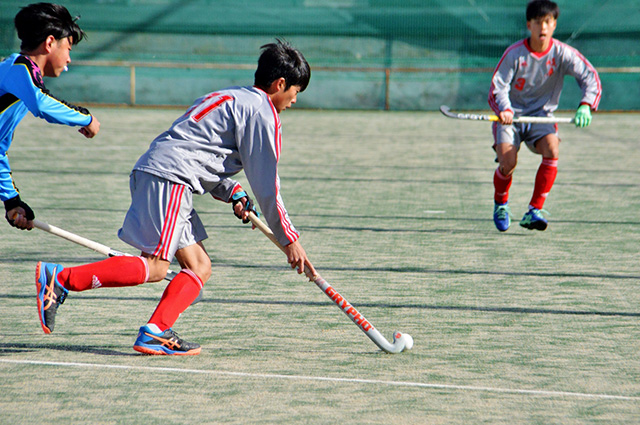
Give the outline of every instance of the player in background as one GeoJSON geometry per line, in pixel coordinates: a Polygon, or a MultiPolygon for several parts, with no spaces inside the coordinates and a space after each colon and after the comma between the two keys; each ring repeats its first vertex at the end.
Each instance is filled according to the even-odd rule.
{"type": "Polygon", "coordinates": [[[597,110],[601,95],[601,84],[597,71],[582,54],[570,46],[552,38],[557,24],[559,9],[556,3],[548,0],[534,0],[528,3],[526,11],[527,27],[531,34],[529,38],[517,42],[506,49],[493,74],[489,96],[489,105],[500,119],[492,127],[495,149],[499,165],[494,174],[494,222],[498,230],[506,231],[510,225],[509,192],[520,146],[524,142],[531,151],[543,157],[536,176],[533,193],[528,209],[519,224],[528,229],[545,230],[548,223],[543,214],[543,206],[556,178],[560,142],[556,124],[531,124],[513,123],[513,118],[520,116],[552,116],[558,105],[565,75],[574,76],[582,91],[582,98],[575,114],[575,126],[580,127],[588,126],[591,121],[591,110],[597,110]]]}
{"type": "Polygon", "coordinates": [[[280,193],[280,182],[277,169],[281,148],[281,123],[279,114],[296,102],[298,93],[305,90],[310,80],[310,67],[302,54],[288,43],[278,40],[262,47],[253,86],[228,88],[202,96],[166,131],[159,135],[136,163],[130,178],[131,204],[118,235],[124,241],[143,251],[139,257],[114,257],[92,264],[67,268],[56,264],[38,263],[36,277],[39,316],[45,334],[53,331],[55,315],[59,306],[70,291],[80,291],[102,287],[122,287],[162,280],[167,273],[171,260],[175,257],[182,268],[167,286],[157,307],[146,325],[140,328],[134,349],[145,354],[190,355],[200,353],[200,345],[182,340],[171,328],[179,316],[196,298],[211,274],[211,261],[202,243],[207,236],[203,225],[192,205],[192,195],[209,193],[215,198],[233,204],[233,213],[247,223],[249,211],[255,210],[248,195],[232,176],[243,170],[267,221],[278,240],[285,248],[288,262],[302,274],[306,265],[315,275],[315,270],[298,239],[300,235],[291,222],[280,193]]]}
{"type": "Polygon", "coordinates": [[[51,123],[63,124],[83,127],[78,131],[88,138],[92,138],[99,132],[100,123],[84,108],[71,105],[52,96],[45,87],[43,77],[58,77],[70,62],[70,53],[72,46],[80,42],[85,35],[64,6],[45,3],[37,3],[22,8],[13,19],[21,44],[21,52],[13,54],[0,63],[0,199],[4,204],[6,212],[5,217],[11,225],[20,229],[29,230],[33,228],[34,211],[21,199],[12,177],[7,152],[11,145],[16,127],[28,112],[51,123]]]}

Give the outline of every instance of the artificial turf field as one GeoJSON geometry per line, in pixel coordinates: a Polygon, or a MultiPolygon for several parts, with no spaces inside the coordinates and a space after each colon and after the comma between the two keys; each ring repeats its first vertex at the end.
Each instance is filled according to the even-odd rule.
{"type": "MultiPolygon", "coordinates": [[[[280,171],[283,198],[304,246],[319,272],[388,339],[397,328],[414,336],[414,350],[395,355],[384,354],[314,285],[290,270],[282,253],[262,234],[234,218],[230,207],[205,195],[194,199],[210,237],[204,242],[213,262],[213,275],[205,287],[204,300],[185,311],[173,328],[185,339],[202,344],[201,356],[145,356],[131,350],[138,330],[152,313],[167,282],[72,293],[58,311],[54,334],[44,335],[37,317],[34,272],[38,260],[73,266],[103,259],[97,253],[36,229],[25,233],[0,224],[0,424],[63,423],[120,424],[237,423],[508,424],[634,424],[640,422],[640,262],[640,183],[637,114],[598,114],[586,130],[563,125],[558,178],[544,208],[551,213],[546,232],[529,231],[517,225],[529,201],[539,158],[523,147],[511,190],[512,228],[500,234],[492,224],[494,160],[488,124],[450,120],[437,113],[328,112],[293,110],[282,113],[284,132],[280,171]]],[[[93,109],[103,126],[97,138],[88,141],[73,128],[51,125],[28,115],[18,129],[10,154],[14,178],[39,219],[118,249],[136,253],[115,236],[129,204],[128,173],[154,137],[169,126],[182,110],[93,109]]]]}

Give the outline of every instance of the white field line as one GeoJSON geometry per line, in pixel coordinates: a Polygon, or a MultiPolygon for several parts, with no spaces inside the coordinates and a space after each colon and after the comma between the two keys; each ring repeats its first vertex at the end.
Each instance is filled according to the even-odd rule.
{"type": "Polygon", "coordinates": [[[32,360],[22,360],[0,359],[0,363],[27,364],[39,366],[56,366],[73,368],[131,370],[143,371],[228,376],[270,380],[295,380],[325,382],[346,383],[421,388],[456,391],[486,392],[516,394],[561,398],[581,398],[635,401],[640,401],[640,397],[615,395],[558,391],[515,389],[476,386],[423,383],[417,382],[376,380],[370,379],[344,378],[324,377],[297,375],[265,374],[195,369],[160,367],[121,365],[86,363],[38,361],[32,360]]]}

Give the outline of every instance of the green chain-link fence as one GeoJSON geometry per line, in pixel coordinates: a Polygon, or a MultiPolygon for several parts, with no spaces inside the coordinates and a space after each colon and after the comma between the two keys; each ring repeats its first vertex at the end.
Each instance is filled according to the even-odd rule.
{"type": "MultiPolygon", "coordinates": [[[[489,81],[494,67],[507,46],[528,35],[524,16],[527,0],[268,0],[73,0],[64,3],[73,15],[82,15],[79,22],[89,37],[73,49],[71,70],[58,79],[47,80],[47,86],[68,100],[102,103],[171,104],[186,105],[203,93],[231,85],[251,84],[260,46],[278,37],[285,38],[302,50],[312,67],[312,80],[308,90],[299,97],[298,106],[312,108],[353,109],[432,110],[444,103],[459,109],[486,109],[489,81]]],[[[640,110],[640,3],[636,0],[585,0],[580,2],[558,1],[561,13],[555,37],[579,49],[600,72],[603,86],[601,110],[640,110]]],[[[20,49],[11,19],[25,2],[2,0],[0,7],[0,57],[20,49]]],[[[567,79],[560,108],[574,109],[579,99],[579,91],[574,81],[567,79]]]]}

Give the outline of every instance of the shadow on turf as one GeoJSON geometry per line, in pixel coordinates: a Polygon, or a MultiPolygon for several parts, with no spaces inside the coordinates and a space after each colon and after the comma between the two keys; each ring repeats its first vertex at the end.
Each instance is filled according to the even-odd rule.
{"type": "MultiPolygon", "coordinates": [[[[375,272],[394,273],[438,274],[461,275],[476,275],[499,276],[559,278],[575,278],[640,280],[640,275],[615,274],[583,273],[553,272],[518,272],[479,270],[439,269],[412,266],[410,267],[323,267],[322,271],[343,272],[347,271],[350,272],[355,271],[367,273],[377,273],[375,272]]],[[[227,262],[214,261],[214,268],[228,268],[264,269],[283,270],[283,266],[279,266],[259,264],[238,264],[227,262]]],[[[33,256],[29,255],[18,259],[14,258],[6,258],[0,257],[0,263],[6,263],[10,264],[21,263],[36,263],[41,256],[33,256]]],[[[86,258],[72,257],[63,257],[57,256],[56,261],[64,264],[66,262],[84,262],[93,261],[90,256],[86,258]]]]}
{"type": "MultiPolygon", "coordinates": [[[[373,303],[360,303],[352,305],[358,308],[378,308],[440,310],[469,311],[528,314],[546,314],[569,315],[621,316],[640,317],[640,313],[624,312],[588,311],[579,311],[532,308],[504,307],[481,307],[459,306],[445,306],[425,304],[395,304],[373,303]]],[[[296,305],[319,306],[332,305],[325,302],[299,302],[263,300],[234,300],[212,299],[204,299],[200,302],[207,303],[230,304],[248,304],[271,305],[296,305]]]]}
{"type": "Polygon", "coordinates": [[[139,354],[134,352],[130,353],[125,353],[118,351],[101,348],[97,348],[79,345],[73,345],[37,344],[15,343],[0,343],[0,356],[37,351],[45,349],[79,353],[79,352],[99,355],[120,356],[139,356],[139,354]]]}
{"type": "MultiPolygon", "coordinates": [[[[281,181],[318,181],[324,184],[326,181],[362,183],[421,183],[427,185],[445,185],[460,184],[468,186],[470,185],[487,186],[492,184],[492,180],[488,179],[482,180],[461,180],[453,181],[446,179],[406,178],[390,178],[386,175],[383,177],[357,177],[303,176],[297,175],[293,176],[285,175],[280,176],[281,181]]],[[[22,168],[12,170],[16,173],[25,174],[78,175],[78,174],[89,175],[107,175],[122,176],[126,177],[128,174],[118,170],[103,170],[89,169],[79,170],[75,169],[71,170],[49,170],[22,168]]],[[[588,181],[590,182],[556,182],[554,186],[567,186],[596,187],[637,187],[637,184],[631,183],[602,183],[588,181]]],[[[481,169],[472,169],[466,168],[466,170],[483,170],[481,169]]],[[[405,170],[407,169],[404,165],[401,169],[405,170]]]]}
{"type": "MultiPolygon", "coordinates": [[[[459,311],[505,313],[526,314],[578,315],[587,316],[607,316],[640,317],[640,312],[600,311],[574,310],[566,310],[538,308],[475,306],[455,306],[424,304],[356,303],[353,307],[362,308],[381,308],[427,310],[442,310],[459,311]]],[[[321,307],[333,305],[329,302],[311,301],[285,301],[271,300],[207,298],[205,293],[205,297],[198,303],[215,304],[232,304],[265,305],[308,306],[321,307]]],[[[88,295],[83,294],[81,299],[94,300],[143,301],[147,301],[151,303],[157,303],[158,297],[110,296],[88,295]]],[[[0,294],[0,299],[31,299],[32,296],[0,294]]],[[[52,348],[47,345],[39,348],[52,348]]]]}
{"type": "MultiPolygon", "coordinates": [[[[388,215],[372,215],[318,214],[296,214],[296,217],[321,218],[334,218],[339,221],[346,222],[353,220],[386,220],[408,222],[416,221],[421,222],[438,221],[445,222],[451,221],[456,222],[485,222],[493,224],[490,213],[487,217],[457,217],[445,216],[421,215],[418,213],[410,216],[388,215]]],[[[344,226],[295,226],[299,229],[314,230],[333,230],[356,231],[369,230],[383,232],[435,232],[439,230],[435,229],[428,229],[430,230],[407,228],[395,228],[344,226]]],[[[640,222],[634,221],[592,220],[560,220],[554,219],[552,224],[615,225],[624,225],[639,226],[640,222]]],[[[120,212],[123,218],[127,210],[123,209],[95,208],[86,208],[80,209],[76,208],[75,211],[94,212],[120,212]]],[[[215,215],[227,216],[230,214],[226,211],[199,211],[198,214],[202,216],[215,215]]],[[[64,208],[47,207],[38,209],[42,211],[68,211],[64,208]]],[[[207,225],[204,227],[223,229],[235,228],[237,226],[211,225],[207,225]]],[[[503,234],[494,232],[495,234],[508,235],[516,235],[513,233],[509,233],[503,234]]],[[[441,231],[450,233],[452,229],[443,229],[441,231]]],[[[463,232],[466,230],[460,230],[457,232],[463,232]]],[[[484,230],[480,233],[486,233],[484,230]]]]}
{"type": "MultiPolygon", "coordinates": [[[[356,183],[422,183],[430,185],[438,184],[449,185],[455,184],[472,185],[491,185],[492,181],[488,179],[480,181],[476,180],[458,180],[454,181],[445,179],[405,178],[388,178],[385,174],[385,177],[346,177],[342,176],[338,177],[320,176],[286,176],[281,176],[281,181],[319,181],[322,183],[329,181],[343,182],[348,181],[356,183]]],[[[575,186],[598,187],[636,187],[638,184],[630,183],[597,183],[591,184],[591,182],[559,182],[553,184],[557,186],[575,186]]]]}

